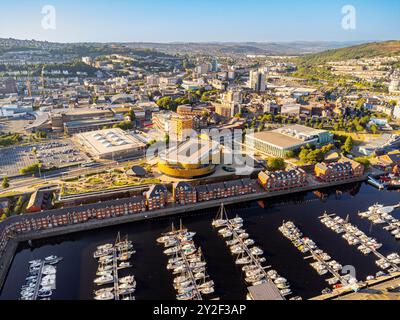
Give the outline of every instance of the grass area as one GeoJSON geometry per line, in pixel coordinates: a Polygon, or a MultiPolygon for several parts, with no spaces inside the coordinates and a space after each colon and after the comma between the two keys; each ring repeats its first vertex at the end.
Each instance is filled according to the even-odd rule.
{"type": "Polygon", "coordinates": [[[64,180],[62,187],[62,194],[63,196],[102,191],[103,190],[111,190],[126,187],[138,186],[143,185],[160,183],[159,179],[153,177],[141,178],[130,176],[121,170],[116,169],[110,172],[102,173],[97,174],[75,179],[64,180]]]}
{"type": "Polygon", "coordinates": [[[343,136],[347,136],[345,137],[351,136],[355,144],[360,144],[364,142],[368,141],[372,139],[377,138],[381,135],[380,134],[376,134],[362,133],[357,133],[342,131],[330,131],[336,135],[343,136]]]}

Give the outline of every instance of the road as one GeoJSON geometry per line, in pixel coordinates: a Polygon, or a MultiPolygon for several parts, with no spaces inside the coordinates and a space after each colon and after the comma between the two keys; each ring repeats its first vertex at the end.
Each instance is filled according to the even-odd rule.
{"type": "Polygon", "coordinates": [[[83,175],[91,174],[122,167],[123,166],[130,162],[141,160],[143,158],[132,158],[120,162],[114,161],[112,162],[98,163],[98,165],[94,167],[83,168],[81,167],[72,167],[60,169],[49,172],[43,173],[41,177],[31,177],[23,176],[12,178],[10,178],[10,187],[5,190],[0,188],[0,192],[6,192],[17,189],[22,188],[27,188],[32,187],[39,184],[59,184],[62,179],[79,177],[83,175]]]}

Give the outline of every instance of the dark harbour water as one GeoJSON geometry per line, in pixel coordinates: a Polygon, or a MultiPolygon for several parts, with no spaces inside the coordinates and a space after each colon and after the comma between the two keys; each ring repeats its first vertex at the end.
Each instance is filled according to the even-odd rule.
{"type": "MultiPolygon", "coordinates": [[[[227,207],[228,214],[232,217],[238,214],[245,219],[245,227],[250,235],[263,250],[268,263],[290,282],[294,294],[299,295],[306,299],[317,295],[329,285],[309,265],[302,254],[285,238],[279,233],[278,228],[284,220],[292,220],[300,227],[305,235],[313,239],[319,247],[327,252],[343,265],[354,265],[359,280],[379,271],[373,255],[363,256],[355,247],[351,247],[341,237],[329,230],[319,222],[318,217],[326,211],[345,217],[349,214],[351,222],[384,244],[380,251],[384,254],[400,251],[400,243],[380,226],[372,226],[367,220],[363,220],[357,216],[358,211],[364,211],[371,205],[378,202],[387,205],[400,203],[400,192],[379,191],[366,184],[352,184],[341,188],[325,191],[327,198],[323,200],[314,193],[307,193],[267,200],[261,203],[255,202],[227,207]]],[[[65,258],[58,266],[57,277],[57,288],[54,292],[52,299],[93,299],[94,281],[97,265],[92,253],[98,245],[114,241],[119,230],[122,236],[128,234],[138,252],[133,257],[134,268],[129,270],[137,279],[137,290],[135,294],[137,300],[150,300],[154,299],[175,300],[175,293],[172,286],[173,275],[166,269],[167,257],[162,253],[163,248],[156,244],[156,239],[163,232],[169,231],[172,222],[179,224],[179,216],[146,221],[33,242],[32,249],[25,243],[20,244],[1,294],[0,299],[18,299],[20,289],[28,271],[28,260],[41,259],[52,254],[65,258]]],[[[223,300],[244,300],[247,292],[240,268],[236,267],[234,260],[223,240],[210,225],[218,210],[216,209],[197,212],[188,216],[182,216],[184,226],[197,233],[195,240],[198,245],[202,247],[208,266],[208,271],[216,286],[216,294],[223,300]]],[[[393,214],[400,219],[400,209],[393,214]]]]}

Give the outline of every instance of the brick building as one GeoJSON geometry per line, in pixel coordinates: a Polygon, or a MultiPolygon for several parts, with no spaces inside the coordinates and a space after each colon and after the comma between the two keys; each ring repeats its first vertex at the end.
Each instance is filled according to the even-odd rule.
{"type": "Polygon", "coordinates": [[[301,169],[293,169],[295,170],[283,171],[279,171],[273,172],[269,171],[261,172],[258,177],[259,182],[265,190],[269,192],[286,190],[305,186],[308,182],[307,179],[307,175],[305,171],[301,169]]]}
{"type": "Polygon", "coordinates": [[[182,205],[190,204],[198,202],[197,201],[197,195],[196,188],[194,187],[190,184],[186,182],[178,182],[173,185],[173,193],[174,201],[182,205]]]}

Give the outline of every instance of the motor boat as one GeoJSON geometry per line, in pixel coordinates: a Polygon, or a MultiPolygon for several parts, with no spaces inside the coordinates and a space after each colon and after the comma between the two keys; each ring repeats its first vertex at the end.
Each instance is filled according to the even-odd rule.
{"type": "Polygon", "coordinates": [[[175,283],[173,284],[179,284],[187,281],[190,280],[190,277],[185,275],[181,275],[181,276],[176,277],[173,282],[175,283]]]}
{"type": "Polygon", "coordinates": [[[241,242],[237,239],[232,239],[234,240],[230,240],[226,241],[227,246],[233,246],[238,244],[241,242]]]}
{"type": "Polygon", "coordinates": [[[199,290],[202,294],[207,295],[214,293],[215,291],[214,287],[206,287],[204,288],[200,288],[199,290]]]}
{"type": "Polygon", "coordinates": [[[251,254],[256,255],[254,256],[259,256],[263,254],[264,253],[262,249],[261,251],[261,249],[257,247],[254,247],[250,249],[251,254]]]}
{"type": "Polygon", "coordinates": [[[251,246],[255,244],[255,241],[252,239],[248,239],[244,241],[244,244],[247,246],[251,246]]]}
{"type": "Polygon", "coordinates": [[[284,289],[280,290],[280,292],[282,296],[286,296],[292,294],[292,293],[291,289],[284,289]]]}
{"type": "Polygon", "coordinates": [[[234,254],[238,255],[243,253],[246,251],[240,246],[235,246],[231,248],[231,253],[234,254]]]}
{"type": "Polygon", "coordinates": [[[247,233],[242,233],[238,235],[239,238],[243,240],[244,240],[249,238],[249,234],[247,233]]]}
{"type": "Polygon", "coordinates": [[[187,292],[183,294],[179,294],[176,296],[177,300],[185,301],[190,300],[192,300],[194,298],[194,294],[192,290],[191,292],[187,292]]]}
{"type": "Polygon", "coordinates": [[[104,275],[100,277],[95,279],[94,282],[95,284],[100,285],[108,284],[113,282],[114,281],[114,277],[111,275],[104,275]]]}
{"type": "Polygon", "coordinates": [[[115,297],[113,293],[109,291],[103,291],[101,294],[97,295],[96,295],[94,299],[96,300],[105,301],[114,300],[115,297]]]}
{"type": "Polygon", "coordinates": [[[109,244],[109,243],[107,244],[101,245],[97,247],[97,250],[106,250],[111,249],[113,248],[113,244],[109,244]]]}
{"type": "Polygon", "coordinates": [[[243,258],[238,258],[235,263],[239,265],[243,265],[250,264],[252,260],[250,257],[241,257],[243,258]]]}
{"type": "Polygon", "coordinates": [[[40,292],[39,290],[38,297],[43,298],[51,297],[52,295],[52,291],[50,290],[46,290],[48,291],[44,291],[40,292]]]}
{"type": "Polygon", "coordinates": [[[170,248],[164,251],[164,254],[168,255],[172,255],[177,253],[180,250],[179,247],[173,247],[171,248],[170,248]]]}
{"type": "Polygon", "coordinates": [[[228,223],[228,221],[223,219],[216,219],[218,220],[214,220],[212,223],[212,226],[216,228],[225,227],[228,223]]]}
{"type": "Polygon", "coordinates": [[[50,265],[45,265],[42,269],[42,274],[47,275],[52,275],[56,274],[56,270],[57,271],[55,267],[50,265]]]}
{"type": "Polygon", "coordinates": [[[156,243],[165,244],[167,242],[176,241],[176,238],[172,236],[163,236],[161,237],[156,240],[158,242],[156,243]]]}
{"type": "Polygon", "coordinates": [[[45,263],[52,264],[56,264],[63,260],[63,258],[62,257],[58,257],[54,255],[52,255],[45,258],[45,263]]]}
{"type": "Polygon", "coordinates": [[[127,276],[125,277],[124,277],[118,280],[122,284],[136,284],[135,277],[133,276],[127,276]]]}

